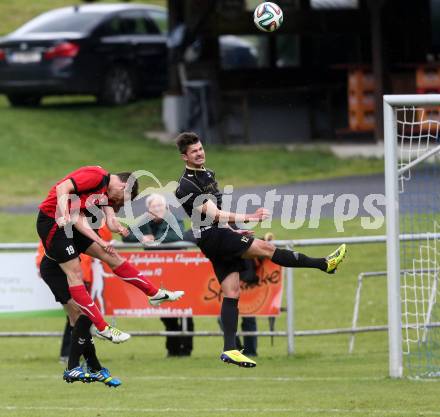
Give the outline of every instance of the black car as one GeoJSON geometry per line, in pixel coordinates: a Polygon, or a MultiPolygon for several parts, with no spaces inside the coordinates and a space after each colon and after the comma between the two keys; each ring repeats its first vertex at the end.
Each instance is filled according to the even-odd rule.
{"type": "Polygon", "coordinates": [[[157,6],[128,4],[88,4],[53,10],[43,14],[30,21],[14,32],[0,39],[0,94],[6,94],[11,105],[38,105],[42,97],[46,95],[77,94],[89,94],[97,96],[100,101],[107,104],[124,104],[138,96],[158,94],[166,89],[167,77],[167,37],[166,30],[167,14],[165,9],[157,6]]]}

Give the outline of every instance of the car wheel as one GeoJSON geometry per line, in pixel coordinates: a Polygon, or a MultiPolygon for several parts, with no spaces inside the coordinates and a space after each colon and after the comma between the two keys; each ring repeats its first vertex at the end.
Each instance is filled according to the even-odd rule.
{"type": "Polygon", "coordinates": [[[41,101],[42,96],[36,96],[22,95],[10,94],[12,95],[7,95],[8,100],[11,106],[18,107],[35,107],[39,105],[41,101]]]}
{"type": "Polygon", "coordinates": [[[98,98],[101,103],[112,105],[123,105],[133,100],[136,96],[136,90],[134,77],[128,68],[121,66],[114,66],[106,74],[101,92],[98,98]]]}

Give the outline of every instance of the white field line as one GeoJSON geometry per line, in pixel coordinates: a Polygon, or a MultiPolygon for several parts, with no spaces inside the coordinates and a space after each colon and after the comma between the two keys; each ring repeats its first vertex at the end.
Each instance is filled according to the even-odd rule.
{"type": "MultiPolygon", "coordinates": [[[[302,376],[286,377],[261,377],[255,376],[233,377],[215,376],[211,377],[205,376],[184,376],[178,375],[170,376],[171,375],[164,376],[156,375],[134,376],[115,375],[119,378],[128,380],[136,380],[159,381],[163,380],[168,381],[188,381],[192,382],[203,381],[211,381],[215,382],[224,381],[251,381],[255,382],[259,381],[264,382],[321,382],[335,382],[370,381],[385,381],[389,379],[385,376],[381,377],[313,377],[302,376]]],[[[59,374],[46,374],[32,375],[32,379],[61,379],[61,373],[59,374]]],[[[29,374],[24,374],[20,375],[15,373],[13,378],[29,378],[29,374]]]]}
{"type": "MultiPolygon", "coordinates": [[[[182,381],[197,382],[201,381],[214,382],[239,382],[244,381],[259,382],[345,382],[386,381],[390,379],[386,376],[370,377],[310,377],[305,376],[289,377],[254,377],[250,376],[246,377],[224,377],[220,376],[216,377],[196,376],[164,376],[156,375],[134,376],[126,376],[118,374],[117,377],[123,380],[148,381],[182,381]]],[[[32,380],[51,380],[61,380],[61,374],[40,374],[32,376],[32,380]]],[[[407,377],[402,380],[408,380],[417,383],[440,383],[440,378],[421,378],[407,377]]],[[[14,373],[14,379],[29,378],[29,374],[21,374],[14,373]]],[[[8,380],[11,378],[8,375],[8,380]]]]}
{"type": "MultiPolygon", "coordinates": [[[[183,413],[190,413],[189,415],[196,413],[203,413],[207,414],[214,413],[223,413],[227,414],[234,413],[251,413],[256,414],[279,413],[297,413],[301,415],[312,414],[336,415],[339,414],[343,415],[366,414],[366,413],[379,416],[394,415],[400,416],[409,415],[414,416],[414,411],[405,409],[352,409],[330,408],[296,408],[292,407],[268,408],[226,408],[174,408],[170,407],[162,408],[155,408],[151,407],[147,408],[110,407],[106,408],[96,407],[86,407],[80,406],[76,407],[46,406],[0,406],[0,410],[11,411],[70,411],[78,413],[80,411],[107,413],[119,413],[123,412],[134,413],[179,413],[180,416],[183,413]]],[[[440,411],[426,410],[419,410],[420,415],[427,416],[440,416],[440,411]]]]}

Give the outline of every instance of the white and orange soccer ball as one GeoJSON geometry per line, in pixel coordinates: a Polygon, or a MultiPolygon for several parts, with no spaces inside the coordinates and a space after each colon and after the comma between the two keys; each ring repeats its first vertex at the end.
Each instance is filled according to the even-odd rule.
{"type": "Polygon", "coordinates": [[[272,2],[264,2],[257,6],[254,12],[254,22],[257,28],[263,31],[268,32],[272,32],[278,29],[281,25],[283,21],[283,13],[281,8],[276,4],[272,2]]]}

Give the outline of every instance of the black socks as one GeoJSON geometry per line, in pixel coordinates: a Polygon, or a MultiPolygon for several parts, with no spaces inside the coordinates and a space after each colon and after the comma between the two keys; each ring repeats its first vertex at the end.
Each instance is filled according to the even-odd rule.
{"type": "Polygon", "coordinates": [[[71,343],[72,333],[73,328],[70,324],[69,318],[67,316],[66,321],[66,323],[62,340],[61,348],[60,353],[60,357],[62,358],[66,357],[67,359],[69,356],[71,343]]]}
{"type": "Polygon", "coordinates": [[[221,320],[223,324],[224,334],[224,351],[232,350],[236,350],[236,337],[238,318],[238,299],[224,297],[223,300],[221,310],[221,320]]]}
{"type": "Polygon", "coordinates": [[[326,272],[327,269],[327,262],[325,258],[310,258],[303,254],[289,250],[276,248],[272,257],[272,261],[276,264],[286,267],[295,267],[312,268],[316,268],[326,272]]]}
{"type": "Polygon", "coordinates": [[[92,324],[91,320],[86,315],[80,315],[73,328],[71,350],[68,363],[68,370],[78,366],[82,354],[87,362],[88,367],[93,371],[97,371],[103,369],[96,355],[96,352],[92,337],[90,333],[90,327],[92,324]]]}
{"type": "Polygon", "coordinates": [[[90,333],[90,328],[93,322],[86,316],[82,314],[78,320],[81,331],[81,336],[85,338],[85,343],[83,353],[85,359],[89,368],[94,371],[98,371],[102,369],[102,367],[96,355],[96,352],[92,336],[90,333]]]}
{"type": "Polygon", "coordinates": [[[80,328],[79,323],[81,318],[86,316],[81,316],[77,321],[73,327],[71,340],[71,344],[70,351],[67,368],[70,370],[79,366],[80,364],[80,358],[83,353],[84,346],[85,340],[83,336],[81,336],[80,328]]]}

